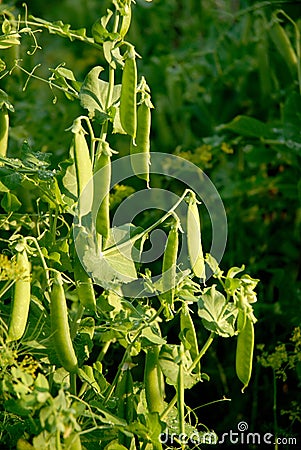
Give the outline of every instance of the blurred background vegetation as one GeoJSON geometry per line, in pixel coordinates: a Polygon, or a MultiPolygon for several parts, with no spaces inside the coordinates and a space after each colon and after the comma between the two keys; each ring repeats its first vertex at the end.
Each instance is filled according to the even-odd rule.
{"type": "MultiPolygon", "coordinates": [[[[221,266],[225,271],[229,266],[245,264],[252,277],[260,278],[259,299],[254,311],[259,320],[256,326],[256,349],[252,382],[246,393],[242,394],[234,372],[235,342],[218,342],[205,361],[206,371],[214,381],[209,392],[205,385],[197,385],[197,392],[187,393],[192,407],[226,396],[233,400],[198,409],[200,421],[210,426],[219,434],[235,428],[238,422],[244,419],[255,432],[278,432],[279,436],[296,436],[301,421],[300,394],[301,372],[301,337],[299,328],[301,315],[301,258],[300,254],[301,208],[300,162],[301,158],[301,100],[297,73],[293,73],[271,38],[269,30],[274,12],[281,8],[301,29],[301,6],[299,2],[235,0],[155,0],[151,3],[137,0],[133,10],[133,22],[128,38],[142,57],[139,61],[139,74],[145,76],[151,88],[153,102],[152,151],[172,153],[188,159],[205,171],[217,188],[224,202],[228,220],[228,243],[221,266]],[[269,132],[263,134],[229,125],[238,115],[252,117],[261,121],[269,132]]],[[[77,103],[68,101],[61,92],[50,90],[45,83],[31,78],[24,92],[27,75],[16,68],[12,76],[0,79],[0,87],[10,94],[16,111],[11,116],[12,128],[9,145],[9,155],[18,155],[22,140],[27,139],[35,150],[51,153],[54,168],[67,156],[71,137],[65,130],[81,112],[77,103]]],[[[16,55],[8,51],[3,56],[9,70],[15,58],[22,58],[22,64],[29,72],[38,64],[42,64],[33,72],[39,77],[48,78],[53,68],[64,62],[80,82],[91,67],[104,64],[103,56],[95,49],[43,32],[36,34],[40,47],[32,57],[23,46],[16,55]]],[[[107,0],[54,0],[50,2],[31,0],[28,4],[29,13],[50,21],[61,20],[75,29],[85,27],[89,36],[93,22],[105,13],[111,2],[107,0]]],[[[123,136],[116,135],[112,144],[122,155],[128,151],[128,143],[123,136]]],[[[282,24],[296,49],[295,32],[292,22],[282,15],[282,24]]],[[[0,6],[0,10],[10,4],[14,12],[23,10],[21,1],[10,1],[0,6]]],[[[209,224],[204,223],[204,247],[208,251],[210,231],[209,224]]],[[[28,41],[27,50],[31,49],[32,41],[28,41]]]]}

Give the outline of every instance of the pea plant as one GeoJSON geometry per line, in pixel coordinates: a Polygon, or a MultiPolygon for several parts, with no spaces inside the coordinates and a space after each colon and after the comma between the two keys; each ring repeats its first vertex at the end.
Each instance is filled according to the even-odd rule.
{"type": "Polygon", "coordinates": [[[65,125],[70,137],[69,157],[52,167],[49,153],[32,149],[26,140],[19,149],[8,148],[9,120],[14,109],[13,92],[0,90],[1,252],[0,256],[1,340],[0,364],[1,428],[0,441],[6,448],[29,449],[66,449],[143,450],[190,447],[189,436],[197,434],[200,444],[209,430],[210,424],[199,425],[199,419],[187,402],[187,391],[199,384],[200,392],[210,379],[202,364],[204,355],[217,337],[236,339],[236,371],[244,392],[251,379],[255,321],[252,304],[256,301],[257,280],[244,273],[245,267],[232,267],[226,272],[220,269],[218,260],[209,252],[203,254],[198,192],[186,187],[164,213],[144,227],[130,223],[112,226],[114,210],[139,188],[140,184],[126,185],[113,183],[114,164],[123,158],[114,147],[114,137],[121,134],[134,179],[152,192],[152,154],[150,150],[151,117],[154,106],[146,79],[138,73],[138,55],[133,44],[126,40],[131,23],[133,0],[113,0],[105,15],[93,23],[90,37],[85,29],[75,30],[61,21],[51,22],[27,15],[15,17],[11,9],[1,6],[2,32],[0,39],[2,79],[13,77],[15,72],[28,75],[28,81],[35,78],[64,93],[71,102],[77,102],[82,112],[65,125]],[[47,81],[25,68],[18,58],[10,68],[6,62],[6,53],[31,39],[34,45],[29,53],[40,52],[36,34],[43,30],[72,41],[80,41],[96,50],[104,66],[93,66],[82,80],[78,80],[71,69],[62,64],[52,70],[47,81]],[[150,264],[141,257],[155,229],[168,230],[162,257],[157,265],[150,264]],[[141,289],[132,295],[127,287],[139,277],[141,289]],[[180,246],[188,248],[185,264],[179,263],[180,246]],[[211,275],[215,283],[206,284],[211,275]],[[179,209],[181,205],[185,207],[184,216],[179,209]]]}

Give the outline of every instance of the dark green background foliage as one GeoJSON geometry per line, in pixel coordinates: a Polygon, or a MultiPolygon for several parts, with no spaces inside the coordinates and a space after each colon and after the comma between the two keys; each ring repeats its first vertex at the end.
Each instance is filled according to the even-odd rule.
{"type": "MultiPolygon", "coordinates": [[[[292,74],[269,35],[269,24],[274,10],[281,8],[301,27],[301,6],[295,2],[275,2],[188,0],[155,0],[151,3],[137,0],[128,39],[142,56],[138,63],[140,73],[145,76],[151,88],[154,106],[152,132],[152,151],[172,153],[188,159],[205,171],[216,186],[224,202],[228,220],[228,244],[222,267],[245,264],[254,278],[260,278],[259,301],[254,307],[258,322],[256,326],[256,345],[264,344],[264,351],[273,352],[279,343],[286,344],[287,353],[295,349],[290,339],[294,328],[301,323],[301,259],[300,255],[301,207],[300,163],[301,159],[301,102],[297,74],[292,74]],[[253,130],[248,122],[233,119],[238,116],[249,116],[261,121],[253,130]]],[[[301,368],[297,356],[290,368],[285,358],[263,359],[257,362],[263,351],[257,348],[252,382],[245,394],[240,394],[240,386],[234,375],[233,362],[235,351],[234,342],[219,341],[206,358],[207,373],[218,382],[212,384],[210,393],[200,384],[189,395],[198,402],[195,406],[226,394],[233,401],[197,410],[201,421],[210,424],[218,434],[233,429],[240,420],[245,420],[256,432],[273,432],[275,424],[273,414],[273,375],[279,375],[276,380],[278,403],[277,408],[279,435],[294,435],[301,415],[292,401],[300,400],[301,368]],[[280,376],[281,368],[287,368],[287,378],[280,376]],[[293,421],[288,414],[281,415],[281,410],[290,411],[293,421]]],[[[13,77],[0,80],[2,89],[14,93],[15,113],[11,115],[12,129],[9,146],[9,156],[19,155],[21,140],[28,139],[34,149],[51,154],[51,165],[57,168],[58,162],[67,157],[70,137],[64,130],[71,125],[75,115],[80,113],[78,104],[67,102],[61,93],[49,90],[46,84],[31,79],[26,92],[21,91],[28,76],[15,69],[13,77]],[[58,97],[53,105],[53,94],[58,97]]],[[[22,65],[30,71],[36,64],[43,63],[34,74],[43,77],[51,76],[48,70],[65,61],[80,82],[91,66],[104,64],[96,50],[43,32],[36,36],[44,51],[39,50],[32,56],[21,54],[22,65]]],[[[50,20],[62,20],[75,29],[86,26],[89,35],[93,22],[104,13],[109,2],[92,0],[62,0],[49,2],[31,1],[27,5],[31,14],[50,20]]],[[[115,136],[112,145],[121,155],[127,151],[128,141],[123,137],[115,136]]],[[[282,23],[295,47],[295,36],[292,24],[284,16],[282,23]]],[[[204,247],[209,244],[210,228],[204,223],[204,247]]],[[[15,55],[7,55],[7,65],[12,61],[15,55]]],[[[118,354],[111,357],[119,361],[118,354]]],[[[21,2],[14,3],[21,9],[21,2]]]]}

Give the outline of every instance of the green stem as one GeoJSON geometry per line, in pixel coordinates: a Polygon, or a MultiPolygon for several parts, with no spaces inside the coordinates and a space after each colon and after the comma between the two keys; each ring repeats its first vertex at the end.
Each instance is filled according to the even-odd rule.
{"type": "Polygon", "coordinates": [[[212,343],[214,338],[215,334],[214,332],[211,332],[210,335],[202,348],[199,354],[190,367],[189,366],[188,372],[191,373],[199,363],[201,359],[204,355],[212,343]]]}
{"type": "Polygon", "coordinates": [[[98,359],[96,360],[101,362],[106,354],[110,346],[113,341],[114,340],[110,340],[106,342],[103,346],[97,358],[98,359]]]}
{"type": "MultiPolygon", "coordinates": [[[[147,228],[147,229],[140,233],[134,236],[130,239],[119,245],[118,244],[118,249],[120,249],[126,246],[130,243],[133,244],[138,240],[142,238],[143,236],[148,234],[156,228],[162,223],[171,215],[172,215],[175,210],[184,199],[189,192],[191,192],[191,190],[190,189],[186,189],[180,198],[174,205],[172,208],[153,224],[147,228]]],[[[109,247],[103,251],[103,255],[106,255],[113,251],[113,253],[116,249],[116,246],[112,246],[110,247],[109,247]]]]}
{"type": "Polygon", "coordinates": [[[74,339],[78,331],[80,325],[81,319],[83,315],[85,309],[84,306],[80,305],[79,305],[75,318],[73,319],[70,331],[72,341],[74,339]]]}
{"type": "MultiPolygon", "coordinates": [[[[194,369],[199,363],[201,359],[204,355],[212,343],[214,338],[215,333],[211,331],[210,335],[201,350],[198,356],[191,365],[188,370],[188,373],[191,373],[194,369]]],[[[169,413],[177,402],[177,394],[176,394],[171,401],[165,410],[160,416],[161,420],[165,420],[164,419],[169,413]]]]}
{"type": "Polygon", "coordinates": [[[44,269],[47,283],[47,288],[49,294],[51,289],[49,273],[49,269],[46,263],[45,259],[38,242],[37,239],[31,236],[24,238],[28,241],[32,241],[35,245],[42,263],[43,269],[44,269]]]}
{"type": "Polygon", "coordinates": [[[0,298],[12,287],[16,280],[10,281],[11,280],[7,281],[0,291],[0,298]]]}
{"type": "Polygon", "coordinates": [[[275,445],[275,450],[278,450],[278,445],[277,441],[278,433],[277,412],[277,383],[275,371],[273,368],[273,419],[274,425],[275,445]]]}
{"type": "Polygon", "coordinates": [[[71,373],[69,374],[70,378],[70,393],[75,396],[76,396],[76,388],[77,374],[75,373],[71,373]]]}

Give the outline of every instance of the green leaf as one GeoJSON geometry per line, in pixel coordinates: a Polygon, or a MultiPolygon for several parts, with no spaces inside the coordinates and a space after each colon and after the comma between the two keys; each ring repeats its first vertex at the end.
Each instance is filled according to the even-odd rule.
{"type": "Polygon", "coordinates": [[[39,24],[47,29],[51,34],[55,34],[60,36],[69,38],[71,41],[78,40],[84,41],[93,44],[94,40],[86,35],[86,28],[81,28],[76,30],[72,30],[70,24],[65,24],[61,21],[50,22],[30,15],[29,18],[33,20],[39,24]]]}
{"type": "MultiPolygon", "coordinates": [[[[175,345],[164,345],[160,351],[159,362],[161,369],[163,373],[166,378],[166,382],[171,385],[176,386],[178,382],[179,362],[178,358],[179,352],[179,346],[175,345]]],[[[188,369],[192,364],[192,360],[189,351],[185,351],[182,356],[182,360],[184,372],[184,385],[185,389],[189,389],[195,385],[201,379],[200,375],[190,373],[188,369]]]]}
{"type": "Polygon", "coordinates": [[[89,117],[92,118],[96,117],[101,118],[105,117],[106,102],[109,84],[104,81],[99,79],[99,75],[104,69],[100,66],[96,66],[88,73],[81,87],[79,95],[81,106],[89,111],[89,117]]]}
{"type": "Polygon", "coordinates": [[[49,391],[49,384],[47,379],[43,374],[39,373],[34,383],[36,388],[41,391],[49,391]]]}
{"type": "Polygon", "coordinates": [[[166,343],[166,340],[164,339],[156,333],[154,332],[152,327],[148,326],[142,330],[141,337],[142,339],[143,337],[146,341],[145,346],[149,346],[151,343],[159,345],[162,345],[166,343]]]}
{"type": "Polygon", "coordinates": [[[3,197],[1,201],[1,205],[4,210],[8,213],[14,212],[19,210],[22,204],[21,203],[15,195],[10,192],[5,192],[3,197]]]}
{"type": "Polygon", "coordinates": [[[211,287],[204,289],[204,292],[198,302],[198,315],[202,318],[203,324],[207,329],[225,337],[233,336],[235,332],[234,324],[238,313],[238,310],[233,303],[227,303],[226,299],[223,294],[216,290],[216,285],[211,286],[211,287]]]}
{"type": "Polygon", "coordinates": [[[235,117],[232,121],[219,127],[221,129],[226,129],[234,132],[240,135],[248,137],[254,137],[258,138],[269,137],[271,134],[269,127],[264,123],[254,118],[246,116],[240,115],[235,117]]]}

